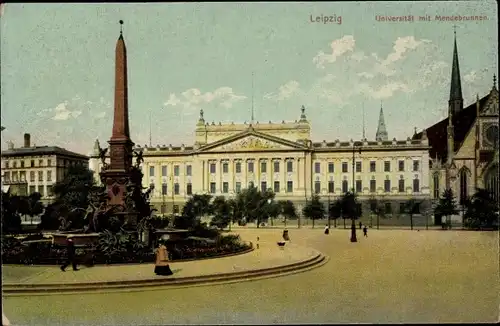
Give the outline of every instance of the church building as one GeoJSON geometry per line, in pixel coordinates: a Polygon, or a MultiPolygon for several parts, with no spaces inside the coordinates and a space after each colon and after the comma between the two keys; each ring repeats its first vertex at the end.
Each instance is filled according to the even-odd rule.
{"type": "Polygon", "coordinates": [[[457,45],[455,34],[450,91],[450,95],[448,103],[448,117],[429,127],[425,131],[414,135],[412,139],[417,140],[427,138],[430,146],[430,183],[432,199],[435,205],[445,189],[451,189],[463,211],[465,200],[474,194],[477,188],[483,188],[491,192],[498,203],[499,199],[498,140],[499,99],[495,75],[493,79],[493,85],[489,93],[482,97],[477,96],[476,101],[464,108],[457,45]]]}

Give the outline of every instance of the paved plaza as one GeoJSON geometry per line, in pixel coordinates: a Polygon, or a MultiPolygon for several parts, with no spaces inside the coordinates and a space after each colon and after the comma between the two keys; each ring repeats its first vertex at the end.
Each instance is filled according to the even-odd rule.
{"type": "MultiPolygon", "coordinates": [[[[4,297],[3,308],[12,325],[124,325],[193,324],[318,323],[339,323],[488,322],[498,321],[500,304],[499,259],[498,255],[499,237],[497,232],[383,230],[369,230],[367,239],[358,231],[358,243],[349,243],[350,230],[334,229],[330,235],[324,235],[321,229],[289,229],[293,245],[314,248],[329,256],[329,261],[324,265],[307,272],[275,278],[236,283],[177,289],[173,288],[125,293],[96,293],[47,296],[4,297]]],[[[262,242],[274,242],[281,237],[281,229],[237,229],[244,240],[254,241],[258,235],[262,242]]],[[[230,264],[231,257],[225,258],[230,264]]]]}

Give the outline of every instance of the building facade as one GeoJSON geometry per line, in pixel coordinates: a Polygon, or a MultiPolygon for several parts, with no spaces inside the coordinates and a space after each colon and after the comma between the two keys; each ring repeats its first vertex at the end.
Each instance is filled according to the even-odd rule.
{"type": "Polygon", "coordinates": [[[64,178],[69,167],[75,165],[79,165],[88,166],[88,157],[77,153],[72,152],[56,146],[30,146],[30,134],[24,134],[24,146],[15,148],[13,142],[9,142],[8,149],[1,152],[2,178],[2,191],[8,191],[12,194],[25,196],[38,191],[42,196],[43,201],[48,202],[53,199],[52,189],[53,185],[64,178]]]}
{"type": "MultiPolygon", "coordinates": [[[[262,190],[272,189],[276,194],[276,200],[293,200],[299,212],[313,194],[318,194],[325,205],[354,187],[361,200],[367,203],[369,198],[375,197],[385,202],[388,212],[399,213],[401,204],[412,197],[423,202],[429,202],[429,148],[427,139],[398,141],[394,139],[390,141],[380,139],[376,141],[331,141],[313,142],[310,135],[311,127],[303,106],[300,120],[294,122],[237,124],[207,123],[202,110],[196,127],[194,145],[143,147],[137,146],[133,149],[142,151],[144,160],[142,166],[144,186],[154,185],[152,203],[159,212],[165,214],[178,213],[191,195],[208,193],[217,196],[233,197],[240,191],[252,184],[262,190]]],[[[90,165],[98,182],[102,163],[99,158],[99,144],[97,140],[94,150],[90,155],[90,165]]],[[[369,215],[369,208],[363,210],[369,215]]]]}
{"type": "MultiPolygon", "coordinates": [[[[477,96],[476,101],[465,108],[462,93],[456,36],[455,38],[449,100],[448,105],[448,117],[426,129],[425,134],[431,147],[430,152],[430,181],[431,195],[434,206],[445,189],[451,189],[463,213],[467,201],[475,192],[477,188],[487,189],[499,204],[498,139],[499,100],[496,79],[494,75],[493,86],[489,93],[482,97],[477,96]]],[[[413,135],[413,140],[422,139],[424,132],[413,135]]]]}

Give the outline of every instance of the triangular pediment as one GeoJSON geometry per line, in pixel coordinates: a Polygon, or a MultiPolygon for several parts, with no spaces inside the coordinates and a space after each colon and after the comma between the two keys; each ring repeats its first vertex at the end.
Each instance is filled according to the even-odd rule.
{"type": "Polygon", "coordinates": [[[281,138],[273,136],[250,129],[243,132],[220,140],[204,146],[199,149],[199,152],[221,152],[232,151],[236,152],[257,151],[291,150],[303,150],[308,148],[300,143],[294,142],[281,138]]]}
{"type": "Polygon", "coordinates": [[[490,93],[488,99],[485,104],[481,109],[480,115],[484,116],[495,115],[499,115],[499,99],[498,92],[495,87],[490,93]]]}

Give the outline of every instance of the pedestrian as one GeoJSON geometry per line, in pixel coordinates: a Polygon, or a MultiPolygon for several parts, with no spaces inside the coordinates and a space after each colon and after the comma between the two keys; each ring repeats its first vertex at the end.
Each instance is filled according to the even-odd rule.
{"type": "Polygon", "coordinates": [[[290,241],[289,234],[287,229],[286,228],[283,232],[283,236],[282,236],[285,241],[290,241]]]}
{"type": "Polygon", "coordinates": [[[366,226],[367,225],[364,225],[363,230],[364,237],[367,237],[367,230],[368,230],[366,226]]]}
{"type": "Polygon", "coordinates": [[[329,233],[329,228],[330,227],[326,226],[325,225],[324,234],[328,235],[329,233]]]}
{"type": "Polygon", "coordinates": [[[362,224],[363,223],[359,222],[359,227],[360,231],[362,228],[362,224]]]}
{"type": "Polygon", "coordinates": [[[67,259],[65,263],[60,267],[61,271],[65,272],[66,267],[67,267],[71,264],[74,271],[78,271],[79,269],[77,268],[76,259],[76,249],[74,244],[74,240],[71,238],[67,238],[66,242],[67,248],[67,259]]]}
{"type": "Polygon", "coordinates": [[[167,248],[166,247],[164,243],[164,240],[160,240],[160,242],[159,246],[156,250],[155,255],[156,253],[156,258],[155,267],[154,271],[156,275],[168,276],[173,274],[173,273],[170,268],[168,262],[169,261],[167,248]]]}
{"type": "Polygon", "coordinates": [[[257,239],[256,248],[259,249],[260,245],[259,247],[259,242],[260,238],[258,236],[257,239]]]}

